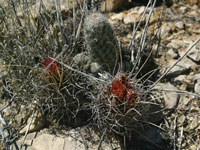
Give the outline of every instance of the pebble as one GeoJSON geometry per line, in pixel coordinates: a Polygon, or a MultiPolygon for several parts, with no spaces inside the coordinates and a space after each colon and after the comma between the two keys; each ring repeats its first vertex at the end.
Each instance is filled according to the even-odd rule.
{"type": "Polygon", "coordinates": [[[120,20],[120,21],[124,18],[125,14],[124,12],[120,12],[122,13],[117,13],[112,15],[111,18],[111,20],[120,20]]]}
{"type": "Polygon", "coordinates": [[[138,11],[138,14],[141,15],[144,13],[146,7],[145,6],[141,6],[138,11]]]}
{"type": "Polygon", "coordinates": [[[136,23],[136,21],[135,14],[131,14],[133,13],[129,14],[131,13],[128,14],[126,15],[123,20],[124,24],[132,24],[136,23]]]}
{"type": "Polygon", "coordinates": [[[181,21],[179,21],[175,23],[175,26],[180,29],[184,29],[184,23],[181,21]]]}
{"type": "Polygon", "coordinates": [[[198,125],[198,116],[194,117],[194,118],[191,123],[190,126],[191,131],[192,130],[196,128],[198,125]]]}
{"type": "Polygon", "coordinates": [[[186,118],[185,115],[183,115],[178,118],[178,122],[179,124],[183,124],[186,118]]]}
{"type": "Polygon", "coordinates": [[[180,8],[179,6],[179,10],[181,13],[185,13],[187,8],[188,7],[182,6],[180,8]]]}
{"type": "Polygon", "coordinates": [[[189,147],[189,150],[197,150],[197,147],[194,145],[193,145],[189,147]]]}
{"type": "Polygon", "coordinates": [[[169,26],[162,26],[161,31],[161,35],[160,36],[164,38],[165,36],[169,35],[169,33],[171,29],[169,26]]]}
{"type": "MultiPolygon", "coordinates": [[[[178,102],[179,96],[177,93],[172,91],[173,92],[163,91],[162,93],[165,105],[165,108],[170,109],[171,109],[175,108],[178,102]]],[[[154,87],[158,89],[162,89],[166,90],[164,89],[171,90],[177,90],[176,87],[175,88],[172,84],[168,83],[162,84],[164,83],[160,83],[154,87]]]]}
{"type": "Polygon", "coordinates": [[[172,49],[169,49],[167,53],[167,58],[168,56],[170,60],[170,58],[177,59],[179,56],[177,52],[176,52],[171,48],[172,49]]]}
{"type": "MultiPolygon", "coordinates": [[[[194,60],[194,61],[199,62],[200,60],[200,46],[199,48],[196,44],[196,47],[195,45],[189,53],[188,56],[194,60]]],[[[192,42],[190,42],[190,46],[189,47],[194,43],[192,42]]]]}
{"type": "Polygon", "coordinates": [[[179,48],[183,45],[183,41],[181,40],[171,40],[171,42],[166,46],[178,49],[179,48]]]}

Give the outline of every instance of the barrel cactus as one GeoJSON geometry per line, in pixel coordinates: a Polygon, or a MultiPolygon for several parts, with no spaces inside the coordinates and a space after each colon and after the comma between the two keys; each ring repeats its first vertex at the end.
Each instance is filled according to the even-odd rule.
{"type": "Polygon", "coordinates": [[[88,51],[92,61],[96,62],[100,65],[102,70],[107,71],[112,74],[113,74],[115,70],[117,67],[118,56],[119,50],[118,42],[111,25],[107,19],[103,14],[99,13],[96,13],[98,12],[87,15],[84,22],[84,27],[85,41],[87,48],[88,51]]]}

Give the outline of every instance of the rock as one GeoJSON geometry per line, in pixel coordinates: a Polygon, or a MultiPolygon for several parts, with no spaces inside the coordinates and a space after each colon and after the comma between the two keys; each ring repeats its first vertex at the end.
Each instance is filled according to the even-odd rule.
{"type": "Polygon", "coordinates": [[[39,111],[36,111],[33,116],[33,120],[30,115],[30,117],[29,117],[26,123],[26,125],[20,132],[20,134],[25,134],[27,130],[27,127],[28,129],[30,123],[31,123],[30,127],[28,131],[28,133],[40,130],[41,129],[45,126],[46,121],[45,120],[41,115],[39,111]],[[32,123],[31,121],[32,119],[32,123]]]}
{"type": "Polygon", "coordinates": [[[175,23],[175,26],[180,29],[184,29],[184,23],[181,21],[179,21],[175,23]]]}
{"type": "Polygon", "coordinates": [[[186,118],[185,115],[181,115],[178,119],[178,123],[182,125],[184,122],[186,118]]]}
{"type": "Polygon", "coordinates": [[[194,91],[195,93],[200,95],[200,80],[197,80],[197,81],[194,86],[194,91]]]}
{"type": "Polygon", "coordinates": [[[135,16],[135,14],[130,13],[126,15],[123,20],[124,24],[133,24],[137,22],[135,16]]]}
{"type": "Polygon", "coordinates": [[[137,14],[139,15],[142,15],[144,12],[146,8],[145,6],[141,6],[141,8],[140,6],[137,14]]]}
{"type": "Polygon", "coordinates": [[[186,0],[186,3],[190,5],[196,5],[200,6],[200,0],[186,0]]]}
{"type": "Polygon", "coordinates": [[[185,13],[187,8],[186,6],[181,6],[180,5],[179,10],[181,13],[185,13]]]}
{"type": "Polygon", "coordinates": [[[189,148],[189,150],[197,150],[198,149],[196,145],[191,145],[189,148]]]}
{"type": "Polygon", "coordinates": [[[120,12],[120,13],[113,14],[111,17],[112,22],[114,20],[120,20],[120,21],[124,18],[125,14],[124,12],[120,12]]]}
{"type": "Polygon", "coordinates": [[[179,96],[176,92],[172,91],[175,90],[176,90],[178,89],[171,84],[169,83],[160,83],[156,85],[155,88],[160,90],[164,89],[163,90],[167,89],[165,90],[171,90],[169,91],[162,91],[163,101],[164,99],[165,108],[170,109],[171,109],[175,108],[178,102],[179,96]]]}
{"type": "Polygon", "coordinates": [[[178,49],[183,46],[183,41],[181,40],[171,40],[171,41],[167,46],[167,47],[174,48],[178,49]]]}
{"type": "Polygon", "coordinates": [[[101,9],[104,13],[106,11],[107,12],[111,12],[116,10],[120,8],[125,1],[126,0],[104,0],[101,4],[101,9]]]}
{"type": "Polygon", "coordinates": [[[101,67],[98,63],[94,62],[95,63],[91,63],[90,67],[90,71],[93,73],[98,73],[99,72],[101,67]]]}
{"type": "MultiPolygon", "coordinates": [[[[68,150],[86,150],[84,149],[93,150],[98,149],[99,143],[101,141],[100,149],[111,150],[114,148],[116,148],[120,147],[118,142],[115,140],[108,139],[105,137],[102,142],[101,140],[101,136],[97,135],[94,130],[88,127],[81,127],[83,128],[74,129],[67,131],[65,135],[55,135],[45,132],[42,131],[36,134],[37,133],[32,133],[28,135],[25,141],[25,145],[23,146],[22,150],[28,149],[29,150],[63,150],[61,149],[68,150]],[[108,142],[110,141],[111,143],[108,142]]],[[[18,146],[20,146],[23,140],[23,138],[18,141],[17,142],[18,146]]]]}
{"type": "Polygon", "coordinates": [[[189,124],[189,128],[192,130],[195,129],[198,125],[198,116],[195,116],[190,125],[189,124]]]}
{"type": "Polygon", "coordinates": [[[178,52],[177,52],[173,49],[172,48],[168,50],[166,58],[169,59],[173,58],[171,59],[177,59],[179,56],[178,52]]]}
{"type": "MultiPolygon", "coordinates": [[[[196,46],[194,46],[190,52],[189,51],[188,57],[196,62],[200,62],[200,45],[199,48],[197,44],[196,46]]],[[[190,45],[189,48],[192,44],[192,42],[190,42],[190,45]]]]}
{"type": "Polygon", "coordinates": [[[163,38],[167,36],[169,35],[167,34],[171,31],[171,27],[167,25],[164,24],[161,28],[161,32],[160,36],[163,38]]]}
{"type": "MultiPolygon", "coordinates": [[[[145,8],[143,7],[135,7],[131,9],[126,12],[124,18],[123,16],[123,20],[124,24],[131,24],[138,23],[140,20],[143,12],[145,8]]],[[[146,15],[142,21],[142,23],[145,21],[146,15]]]]}

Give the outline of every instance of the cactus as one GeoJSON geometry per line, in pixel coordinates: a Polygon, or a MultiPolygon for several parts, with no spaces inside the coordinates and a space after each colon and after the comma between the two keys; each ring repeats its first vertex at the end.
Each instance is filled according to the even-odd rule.
{"type": "Polygon", "coordinates": [[[98,63],[101,67],[101,69],[107,71],[112,74],[115,71],[117,64],[119,49],[118,42],[111,25],[107,19],[103,14],[99,13],[93,13],[85,17],[84,28],[85,40],[88,51],[92,61],[98,63]]]}

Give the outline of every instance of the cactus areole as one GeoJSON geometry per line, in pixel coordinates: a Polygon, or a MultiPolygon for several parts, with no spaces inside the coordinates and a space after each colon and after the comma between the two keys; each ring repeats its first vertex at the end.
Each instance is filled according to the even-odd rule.
{"type": "Polygon", "coordinates": [[[137,97],[137,96],[134,90],[132,89],[128,80],[125,76],[120,76],[119,78],[115,79],[112,83],[111,90],[111,94],[113,95],[121,101],[127,102],[125,103],[127,104],[133,104],[135,101],[137,97]]]}
{"type": "MultiPolygon", "coordinates": [[[[48,67],[49,72],[51,72],[53,74],[57,74],[58,72],[59,67],[59,63],[56,61],[55,61],[52,59],[48,57],[48,58],[45,59],[43,63],[43,65],[46,69],[48,67]],[[52,64],[49,66],[49,65],[51,62],[52,64]]],[[[53,58],[57,57],[55,56],[53,57],[51,58],[53,58]]]]}

